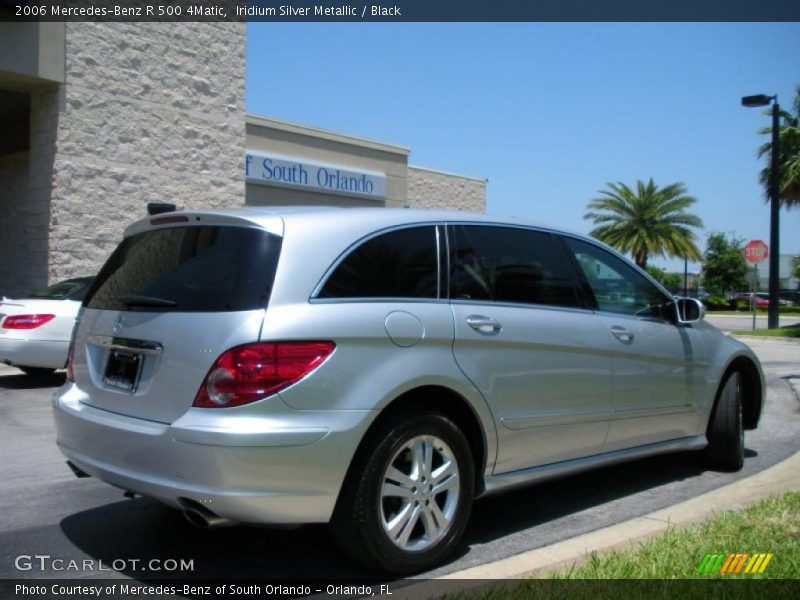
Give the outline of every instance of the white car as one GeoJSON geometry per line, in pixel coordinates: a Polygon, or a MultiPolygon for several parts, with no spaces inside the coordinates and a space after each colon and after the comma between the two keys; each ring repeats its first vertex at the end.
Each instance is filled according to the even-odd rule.
{"type": "Polygon", "coordinates": [[[10,299],[3,297],[0,303],[0,362],[19,368],[29,376],[46,375],[66,365],[69,343],[81,303],[95,277],[85,277],[66,280],[31,294],[23,299],[10,299]]]}

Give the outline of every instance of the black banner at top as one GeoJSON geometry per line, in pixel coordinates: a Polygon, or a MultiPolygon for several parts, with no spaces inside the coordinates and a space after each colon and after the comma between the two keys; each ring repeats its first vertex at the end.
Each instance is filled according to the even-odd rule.
{"type": "Polygon", "coordinates": [[[0,21],[162,21],[369,22],[558,22],[580,21],[611,22],[681,21],[688,22],[761,22],[800,21],[800,0],[239,0],[0,0],[0,21]]]}

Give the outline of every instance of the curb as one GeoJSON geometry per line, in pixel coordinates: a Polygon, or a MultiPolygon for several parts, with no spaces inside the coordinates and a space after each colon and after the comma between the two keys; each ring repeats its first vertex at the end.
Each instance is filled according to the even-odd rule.
{"type": "Polygon", "coordinates": [[[441,594],[443,581],[455,580],[447,588],[448,594],[486,586],[490,580],[518,579],[561,569],[582,561],[591,553],[604,553],[615,550],[626,549],[676,528],[682,529],[703,521],[726,511],[746,508],[772,495],[800,488],[800,451],[785,460],[756,474],[678,504],[608,527],[494,562],[451,573],[434,580],[405,587],[401,591],[403,597],[426,598],[441,594]]]}
{"type": "Polygon", "coordinates": [[[729,336],[745,343],[749,340],[750,341],[766,342],[782,344],[796,345],[800,345],[800,339],[796,338],[786,338],[770,336],[742,335],[731,333],[729,336]]]}

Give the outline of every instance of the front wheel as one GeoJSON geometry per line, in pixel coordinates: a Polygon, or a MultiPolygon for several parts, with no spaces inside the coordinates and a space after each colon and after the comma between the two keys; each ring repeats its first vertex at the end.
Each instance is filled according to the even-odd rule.
{"type": "Polygon", "coordinates": [[[462,431],[447,416],[431,413],[418,413],[392,422],[381,429],[363,449],[344,487],[332,520],[332,531],[339,545],[353,558],[362,564],[397,574],[408,574],[431,568],[452,552],[464,532],[470,512],[475,489],[475,469],[470,448],[462,431]]]}
{"type": "Polygon", "coordinates": [[[732,372],[721,386],[716,407],[707,431],[708,445],[705,451],[706,462],[712,467],[731,471],[736,471],[742,468],[744,460],[744,437],[741,376],[740,372],[732,372]]]}

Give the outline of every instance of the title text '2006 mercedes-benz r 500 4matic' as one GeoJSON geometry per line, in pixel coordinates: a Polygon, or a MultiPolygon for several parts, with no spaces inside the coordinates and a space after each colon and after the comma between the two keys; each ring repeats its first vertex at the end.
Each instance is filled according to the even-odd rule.
{"type": "Polygon", "coordinates": [[[400,574],[429,569],[459,545],[475,497],[555,476],[663,452],[695,450],[716,468],[738,470],[744,458],[744,430],[756,428],[763,402],[764,381],[759,362],[747,346],[729,338],[703,320],[703,306],[695,300],[675,298],[627,260],[596,241],[548,227],[474,214],[393,209],[248,208],[213,211],[178,211],[155,215],[132,224],[88,291],[70,347],[67,383],[53,396],[58,445],[76,471],[182,510],[195,525],[330,523],[334,537],[351,557],[369,566],[400,574]]]}

